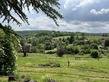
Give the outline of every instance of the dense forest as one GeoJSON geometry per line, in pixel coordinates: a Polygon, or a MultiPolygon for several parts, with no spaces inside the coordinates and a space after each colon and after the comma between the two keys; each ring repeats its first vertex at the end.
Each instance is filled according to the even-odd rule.
{"type": "Polygon", "coordinates": [[[41,31],[40,30],[38,31],[17,31],[17,33],[21,36],[21,40],[20,42],[22,46],[30,46],[30,49],[28,50],[27,51],[31,53],[35,52],[36,53],[42,53],[57,54],[59,54],[57,55],[61,57],[62,56],[65,54],[78,55],[85,55],[92,56],[90,55],[94,53],[98,54],[94,56],[94,58],[99,57],[101,57],[107,54],[108,53],[109,39],[109,34],[107,33],[89,33],[73,32],[69,32],[53,31],[43,31],[45,30],[41,31]]]}

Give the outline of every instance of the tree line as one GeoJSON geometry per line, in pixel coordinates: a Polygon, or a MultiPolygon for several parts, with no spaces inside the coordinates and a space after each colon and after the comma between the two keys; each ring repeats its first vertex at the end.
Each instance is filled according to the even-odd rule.
{"type": "MultiPolygon", "coordinates": [[[[36,53],[47,53],[52,54],[56,53],[61,55],[66,54],[76,55],[80,54],[78,55],[82,55],[89,54],[87,55],[91,56],[91,53],[96,52],[100,55],[97,56],[102,57],[102,55],[103,55],[107,54],[108,50],[109,42],[109,38],[107,37],[105,37],[101,35],[96,35],[95,33],[95,35],[84,33],[80,33],[68,32],[51,31],[41,31],[37,32],[37,30],[35,35],[35,33],[31,35],[26,36],[28,35],[27,34],[22,36],[23,38],[21,40],[21,45],[28,45],[32,46],[30,48],[30,52],[33,53],[33,52],[36,53]],[[94,36],[96,38],[93,38],[94,36]],[[99,39],[97,38],[100,37],[99,39]],[[92,38],[90,38],[91,36],[92,38]]],[[[28,34],[31,34],[31,30],[30,33],[28,34]]]]}

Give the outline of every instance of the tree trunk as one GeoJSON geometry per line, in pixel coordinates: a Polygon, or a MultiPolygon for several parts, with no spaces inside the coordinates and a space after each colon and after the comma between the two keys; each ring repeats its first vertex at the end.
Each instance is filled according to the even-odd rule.
{"type": "Polygon", "coordinates": [[[26,52],[22,52],[24,53],[24,57],[28,56],[27,55],[27,53],[26,52]]]}

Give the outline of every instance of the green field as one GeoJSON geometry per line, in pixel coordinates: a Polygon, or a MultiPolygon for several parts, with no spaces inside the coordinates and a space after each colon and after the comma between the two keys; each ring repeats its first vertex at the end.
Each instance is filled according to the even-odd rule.
{"type": "MultiPolygon", "coordinates": [[[[23,54],[21,53],[19,53],[19,56],[17,62],[17,70],[16,72],[18,80],[22,80],[20,82],[23,82],[25,78],[32,78],[30,79],[37,80],[39,82],[48,82],[45,80],[50,79],[55,79],[56,81],[57,82],[109,82],[109,59],[107,58],[101,58],[99,61],[95,59],[82,57],[81,59],[77,60],[75,60],[74,56],[68,55],[63,55],[65,56],[61,58],[56,56],[57,55],[42,54],[34,53],[30,54],[30,52],[27,57],[23,57],[23,54]],[[57,63],[61,64],[61,67],[42,67],[38,65],[40,64],[45,64],[50,62],[57,63]],[[68,68],[67,62],[70,61],[70,65],[68,68]],[[25,77],[23,80],[21,77],[23,75],[25,75],[25,77]]],[[[7,82],[8,77],[0,77],[0,82],[7,82]]],[[[17,81],[15,82],[19,82],[20,81],[17,81]]]]}

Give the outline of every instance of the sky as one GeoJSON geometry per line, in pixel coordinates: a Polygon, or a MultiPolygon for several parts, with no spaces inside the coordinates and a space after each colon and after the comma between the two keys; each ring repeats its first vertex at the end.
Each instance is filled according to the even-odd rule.
{"type": "Polygon", "coordinates": [[[27,12],[27,10],[25,10],[25,12],[27,15],[28,16],[30,25],[27,24],[22,22],[22,26],[20,26],[20,27],[15,24],[17,23],[13,23],[9,24],[13,27],[13,29],[17,31],[28,30],[52,30],[59,31],[76,32],[80,32],[97,33],[109,33],[109,3],[108,5],[109,1],[109,0],[59,0],[60,6],[60,10],[58,10],[63,16],[65,18],[61,19],[58,19],[57,21],[59,25],[59,27],[56,26],[52,19],[51,19],[44,14],[42,12],[38,14],[33,11],[30,12],[32,13],[27,12]]]}

